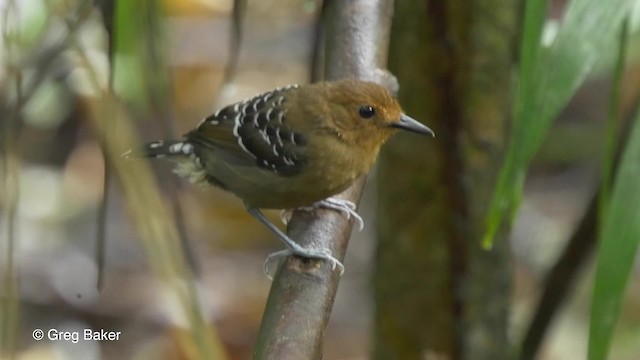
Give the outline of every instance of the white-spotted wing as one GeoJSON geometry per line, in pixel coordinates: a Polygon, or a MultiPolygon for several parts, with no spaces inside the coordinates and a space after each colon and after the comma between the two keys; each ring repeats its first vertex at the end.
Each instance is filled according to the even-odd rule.
{"type": "Polygon", "coordinates": [[[205,119],[192,131],[186,135],[189,142],[195,145],[195,153],[199,152],[199,147],[207,147],[216,152],[225,160],[236,165],[257,166],[285,176],[295,174],[301,171],[305,164],[304,154],[302,150],[306,143],[306,139],[303,135],[292,130],[287,122],[286,93],[297,88],[297,84],[277,89],[225,107],[205,119]]]}

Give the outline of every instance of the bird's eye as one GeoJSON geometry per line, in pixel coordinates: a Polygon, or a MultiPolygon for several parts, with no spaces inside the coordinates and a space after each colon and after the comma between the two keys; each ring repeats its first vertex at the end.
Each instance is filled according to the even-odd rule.
{"type": "Polygon", "coordinates": [[[359,108],[359,113],[360,117],[365,118],[363,119],[368,119],[372,118],[375,114],[375,110],[372,106],[368,105],[364,105],[359,108]]]}

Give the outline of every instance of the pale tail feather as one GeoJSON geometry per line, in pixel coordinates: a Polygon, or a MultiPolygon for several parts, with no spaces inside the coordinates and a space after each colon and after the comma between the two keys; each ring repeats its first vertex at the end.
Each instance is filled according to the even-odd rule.
{"type": "Polygon", "coordinates": [[[137,149],[131,149],[123,154],[123,157],[128,158],[142,157],[155,158],[161,158],[175,156],[190,156],[193,152],[193,146],[188,142],[176,140],[159,140],[147,144],[137,149]]]}
{"type": "Polygon", "coordinates": [[[180,176],[188,179],[191,183],[200,184],[206,183],[206,172],[196,159],[193,149],[193,145],[185,141],[169,140],[161,140],[146,144],[140,148],[136,149],[131,149],[122,155],[126,158],[140,158],[144,157],[151,158],[166,158],[175,162],[176,164],[173,172],[180,176]]]}

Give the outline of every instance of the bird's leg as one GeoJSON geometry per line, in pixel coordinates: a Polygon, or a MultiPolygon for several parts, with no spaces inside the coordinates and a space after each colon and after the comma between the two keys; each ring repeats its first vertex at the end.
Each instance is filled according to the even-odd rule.
{"type": "Polygon", "coordinates": [[[265,272],[268,276],[268,264],[275,258],[293,255],[309,258],[323,259],[329,261],[334,269],[338,266],[341,276],[344,272],[344,267],[341,262],[332,256],[330,249],[325,248],[321,249],[308,249],[303,247],[294,241],[267,219],[259,209],[247,206],[247,211],[267,227],[283,241],[288,248],[284,250],[273,253],[268,256],[265,262],[265,272]]]}

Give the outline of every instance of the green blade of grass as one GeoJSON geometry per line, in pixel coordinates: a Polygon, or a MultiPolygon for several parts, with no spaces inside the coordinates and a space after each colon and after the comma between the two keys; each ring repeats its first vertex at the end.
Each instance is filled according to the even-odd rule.
{"type": "Polygon", "coordinates": [[[604,137],[605,141],[602,164],[602,184],[598,201],[599,214],[598,218],[599,224],[599,230],[602,230],[602,224],[606,214],[606,210],[610,200],[610,195],[614,169],[614,163],[616,159],[616,148],[623,148],[617,146],[616,141],[619,137],[620,115],[620,109],[622,94],[622,79],[624,72],[629,42],[630,22],[630,17],[627,17],[623,23],[620,34],[619,47],[613,75],[612,84],[608,107],[608,113],[604,137]]]}
{"type": "Polygon", "coordinates": [[[514,113],[514,122],[513,131],[504,165],[501,171],[487,217],[487,227],[482,243],[484,247],[491,247],[494,236],[506,216],[513,217],[521,196],[525,172],[532,157],[539,147],[553,119],[572,97],[596,63],[606,56],[608,48],[613,44],[623,17],[628,13],[633,0],[571,0],[562,25],[552,46],[544,51],[540,47],[540,36],[546,8],[546,0],[533,0],[526,3],[524,29],[521,47],[521,61],[514,113]]]}
{"type": "Polygon", "coordinates": [[[640,193],[637,188],[640,183],[640,116],[636,120],[619,168],[603,225],[598,254],[591,311],[589,342],[589,359],[605,359],[610,345],[613,330],[618,317],[627,282],[632,268],[640,240],[640,193]]]}
{"type": "Polygon", "coordinates": [[[640,122],[636,121],[634,130],[625,154],[616,186],[616,196],[611,203],[611,185],[619,117],[619,110],[621,95],[621,80],[623,75],[628,44],[629,22],[627,17],[621,30],[620,43],[613,80],[609,105],[605,147],[602,169],[603,176],[601,190],[599,197],[599,219],[601,235],[592,303],[590,323],[589,352],[589,359],[605,359],[609,349],[616,320],[619,316],[620,306],[632,266],[640,237],[639,228],[630,226],[629,220],[609,211],[611,205],[616,212],[632,217],[638,212],[629,212],[640,203],[640,196],[630,202],[627,194],[630,184],[640,182],[640,172],[637,165],[640,158],[634,150],[640,140],[640,122]],[[619,201],[624,200],[624,205],[619,201]]]}
{"type": "Polygon", "coordinates": [[[493,239],[502,221],[503,214],[507,213],[515,200],[516,190],[522,186],[518,184],[523,182],[522,171],[514,166],[519,163],[523,163],[522,154],[519,147],[515,145],[515,141],[524,126],[519,126],[520,122],[516,114],[524,112],[521,108],[532,107],[524,101],[529,98],[525,95],[534,92],[536,69],[539,62],[540,42],[548,4],[547,0],[525,2],[524,18],[522,40],[520,51],[520,67],[518,77],[518,86],[516,92],[516,101],[515,108],[516,120],[514,124],[514,134],[506,156],[505,164],[502,168],[488,213],[487,224],[487,229],[482,241],[483,246],[487,248],[491,247],[493,239]]]}
{"type": "Polygon", "coordinates": [[[618,54],[610,104],[606,147],[605,151],[606,155],[603,162],[603,189],[600,195],[600,223],[602,224],[591,309],[590,328],[588,350],[588,359],[606,359],[609,349],[615,325],[619,316],[621,306],[640,240],[640,195],[637,191],[637,186],[640,182],[640,115],[635,121],[617,173],[613,190],[609,191],[609,186],[613,161],[615,131],[619,110],[621,81],[626,53],[629,26],[626,20],[620,36],[620,50],[618,54]]]}

